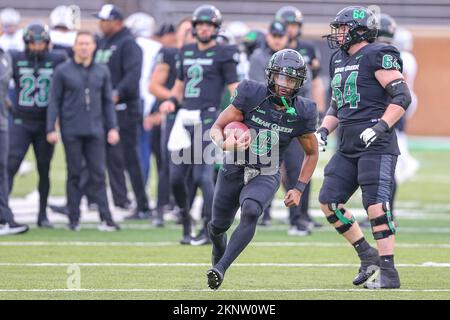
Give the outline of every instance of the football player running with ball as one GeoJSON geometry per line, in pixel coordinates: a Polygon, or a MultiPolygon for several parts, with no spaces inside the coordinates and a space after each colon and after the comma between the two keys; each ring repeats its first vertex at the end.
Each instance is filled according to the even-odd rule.
{"type": "Polygon", "coordinates": [[[353,281],[354,286],[365,282],[364,287],[370,289],[385,288],[400,288],[399,276],[394,264],[395,225],[393,221],[389,202],[392,197],[396,162],[399,151],[393,126],[401,118],[411,101],[410,92],[401,73],[402,65],[399,52],[393,46],[374,42],[377,35],[377,21],[373,12],[361,6],[353,6],[342,9],[330,24],[332,32],[327,37],[330,48],[339,50],[332,57],[330,67],[332,98],[331,105],[321,125],[316,134],[321,148],[325,146],[328,135],[340,125],[340,146],[324,169],[324,180],[319,197],[321,208],[328,220],[347,241],[354,246],[361,261],[359,272],[353,281]],[[378,251],[369,245],[353,216],[344,206],[358,187],[361,187],[363,205],[368,214],[378,251]]]}
{"type": "Polygon", "coordinates": [[[292,139],[297,138],[306,154],[303,162],[302,169],[295,187],[287,192],[284,201],[287,207],[298,205],[303,191],[310,180],[318,160],[318,144],[314,134],[318,114],[315,103],[311,100],[296,95],[305,79],[306,65],[302,57],[296,50],[285,49],[274,53],[266,69],[267,85],[248,80],[241,81],[230,104],[220,115],[211,129],[211,137],[214,143],[225,151],[224,164],[219,173],[214,195],[212,217],[207,229],[212,242],[212,268],[207,271],[208,286],[212,289],[218,289],[222,282],[227,269],[251,241],[255,233],[258,218],[271,202],[280,184],[279,164],[281,163],[283,153],[292,139]],[[242,122],[250,129],[251,135],[245,133],[238,137],[233,133],[224,135],[224,129],[229,123],[242,122]],[[240,222],[228,242],[226,232],[232,224],[239,207],[241,211],[240,222]]]}

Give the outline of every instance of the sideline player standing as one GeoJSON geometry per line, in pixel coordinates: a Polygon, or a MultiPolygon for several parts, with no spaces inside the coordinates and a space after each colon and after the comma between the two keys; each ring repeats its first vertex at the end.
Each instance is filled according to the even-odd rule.
{"type": "Polygon", "coordinates": [[[47,27],[39,24],[31,24],[24,31],[23,37],[26,48],[24,52],[12,51],[11,55],[13,63],[13,77],[16,89],[15,102],[12,112],[12,123],[10,129],[8,167],[10,193],[13,187],[14,178],[31,144],[33,145],[39,177],[38,187],[40,199],[38,218],[37,227],[52,228],[52,224],[48,220],[46,210],[50,186],[49,171],[54,149],[53,145],[46,141],[46,114],[49,101],[49,93],[54,70],[56,66],[66,60],[66,55],[62,52],[49,52],[50,39],[47,27]]]}
{"type": "MultiPolygon", "coordinates": [[[[323,83],[320,74],[320,53],[312,42],[303,39],[304,17],[300,10],[293,6],[284,6],[276,12],[275,19],[286,24],[289,41],[288,47],[298,51],[302,56],[308,66],[307,80],[300,90],[299,95],[312,99],[317,105],[320,115],[324,114],[325,104],[325,96],[323,83]]],[[[293,235],[302,236],[309,235],[314,227],[321,227],[322,225],[311,218],[309,214],[309,203],[311,183],[309,183],[302,195],[301,203],[299,207],[294,207],[290,208],[290,222],[291,226],[288,232],[289,235],[293,235]]],[[[295,182],[300,171],[301,160],[304,156],[304,152],[294,140],[286,151],[284,166],[289,174],[286,178],[285,188],[290,189],[295,182]]]]}
{"type": "Polygon", "coordinates": [[[296,95],[306,77],[306,65],[302,57],[296,50],[285,49],[273,54],[266,69],[267,85],[244,79],[238,87],[231,104],[220,115],[211,130],[211,137],[214,143],[225,151],[244,151],[245,162],[225,157],[224,164],[219,173],[214,196],[212,221],[207,226],[213,244],[212,253],[212,268],[207,272],[208,284],[211,289],[218,289],[228,268],[249,243],[255,234],[258,218],[270,204],[280,184],[279,165],[284,152],[293,138],[297,138],[305,152],[305,157],[296,185],[286,193],[285,204],[289,207],[298,205],[302,194],[312,175],[318,160],[318,145],[314,134],[317,118],[317,111],[315,102],[296,95]],[[223,130],[227,124],[235,121],[241,121],[256,133],[251,142],[243,136],[237,140],[233,135],[224,138],[223,130]],[[232,224],[239,206],[241,210],[241,218],[227,245],[226,232],[232,224]]]}
{"type": "MultiPolygon", "coordinates": [[[[185,45],[181,50],[179,55],[180,63],[178,77],[171,91],[171,97],[160,106],[160,112],[169,113],[179,107],[176,120],[170,136],[168,144],[171,151],[182,151],[183,158],[191,153],[193,163],[199,160],[200,164],[191,164],[187,163],[175,164],[172,159],[170,166],[170,180],[175,199],[183,219],[183,235],[182,244],[202,245],[210,242],[207,232],[206,225],[210,221],[214,186],[214,164],[205,163],[212,159],[198,159],[197,156],[202,154],[193,155],[194,131],[201,127],[202,132],[210,129],[217,116],[225,83],[232,94],[238,83],[237,66],[239,55],[235,46],[218,45],[215,40],[218,34],[222,21],[222,16],[218,9],[210,5],[204,5],[197,8],[194,12],[192,20],[193,34],[196,39],[196,43],[185,45]],[[185,182],[190,170],[192,170],[194,183],[201,187],[204,203],[204,225],[196,238],[190,240],[191,226],[191,219],[189,214],[190,204],[189,193],[185,182]],[[191,136],[188,146],[175,145],[181,141],[180,128],[176,126],[178,118],[182,124],[181,130],[184,131],[184,127],[190,132],[191,136]]],[[[202,151],[208,146],[210,142],[202,142],[202,151]]]]}
{"type": "Polygon", "coordinates": [[[400,71],[402,63],[399,53],[393,46],[374,42],[377,35],[377,21],[373,12],[361,6],[351,6],[340,11],[331,23],[331,34],[326,36],[331,49],[340,49],[333,55],[330,65],[332,96],[331,105],[317,133],[319,145],[325,146],[328,134],[340,126],[340,144],[338,150],[330,160],[324,171],[324,180],[319,197],[321,208],[328,220],[355,248],[361,261],[361,267],[352,284],[359,285],[366,282],[364,288],[400,288],[399,276],[394,264],[395,225],[392,218],[389,203],[391,199],[397,157],[399,153],[396,136],[393,127],[405,112],[411,101],[409,90],[400,71]],[[378,252],[368,244],[358,224],[350,212],[344,208],[345,204],[360,185],[362,191],[363,205],[367,212],[372,226],[373,236],[377,243],[378,252]],[[379,265],[380,275],[367,281],[376,270],[379,265]]]}

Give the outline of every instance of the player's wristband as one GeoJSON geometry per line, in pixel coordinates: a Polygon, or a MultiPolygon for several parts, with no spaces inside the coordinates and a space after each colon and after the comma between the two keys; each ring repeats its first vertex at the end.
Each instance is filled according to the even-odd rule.
{"type": "Polygon", "coordinates": [[[389,124],[388,126],[387,122],[382,119],[380,119],[378,123],[373,126],[372,129],[378,134],[379,134],[390,131],[389,124]]]}
{"type": "Polygon", "coordinates": [[[296,186],[295,184],[294,189],[296,189],[300,191],[302,193],[303,193],[307,185],[308,184],[301,181],[297,181],[296,186]]]}

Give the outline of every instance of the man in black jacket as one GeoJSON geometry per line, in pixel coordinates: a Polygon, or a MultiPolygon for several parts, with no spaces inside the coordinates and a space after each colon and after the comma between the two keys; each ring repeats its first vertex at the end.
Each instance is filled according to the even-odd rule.
{"type": "Polygon", "coordinates": [[[78,32],[74,47],[74,58],[58,67],[55,71],[54,80],[51,91],[51,98],[47,113],[47,139],[49,143],[55,144],[58,140],[58,136],[55,130],[55,121],[59,118],[62,138],[66,154],[68,172],[67,185],[67,192],[69,212],[69,229],[74,230],[79,230],[80,204],[82,193],[80,186],[80,175],[83,159],[86,159],[92,190],[95,190],[95,199],[98,206],[102,223],[99,227],[99,231],[114,231],[119,230],[119,226],[114,223],[108,205],[105,182],[105,147],[104,137],[106,131],[108,144],[113,145],[119,143],[119,136],[117,128],[116,116],[111,98],[111,80],[109,71],[104,65],[93,63],[93,55],[96,47],[93,35],[88,32],[78,32]]]}
{"type": "Polygon", "coordinates": [[[142,63],[142,51],[129,31],[124,25],[122,12],[116,7],[110,4],[105,4],[96,16],[100,21],[100,28],[104,36],[99,41],[96,56],[96,62],[107,64],[111,73],[113,92],[113,102],[116,106],[118,120],[121,136],[121,143],[115,146],[107,146],[107,163],[110,182],[115,206],[129,208],[124,170],[127,168],[137,204],[136,212],[129,218],[146,218],[150,216],[150,212],[137,147],[137,133],[142,117],[140,103],[139,83],[142,63]]]}

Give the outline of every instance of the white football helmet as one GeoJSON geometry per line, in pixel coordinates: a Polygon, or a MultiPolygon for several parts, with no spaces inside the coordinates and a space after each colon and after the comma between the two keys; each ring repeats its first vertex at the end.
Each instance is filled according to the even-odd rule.
{"type": "Polygon", "coordinates": [[[412,51],[413,47],[413,37],[411,32],[404,28],[397,28],[397,29],[394,35],[394,44],[398,49],[400,51],[412,51]]]}
{"type": "Polygon", "coordinates": [[[135,37],[143,37],[148,38],[152,36],[154,31],[155,23],[155,19],[147,13],[141,12],[137,12],[132,14],[125,20],[125,24],[131,31],[135,37]]]}
{"type": "Polygon", "coordinates": [[[21,18],[20,14],[16,9],[12,8],[6,8],[0,11],[0,24],[5,25],[9,25],[16,26],[20,24],[21,18]]]}
{"type": "Polygon", "coordinates": [[[235,44],[238,44],[242,42],[242,40],[245,36],[250,30],[248,26],[243,22],[239,21],[234,21],[230,23],[229,23],[226,28],[226,32],[232,35],[235,44]]]}
{"type": "Polygon", "coordinates": [[[75,5],[68,5],[70,6],[61,5],[53,9],[49,17],[49,21],[51,29],[58,27],[62,27],[72,31],[80,28],[81,16],[81,12],[79,6],[75,5]]]}

